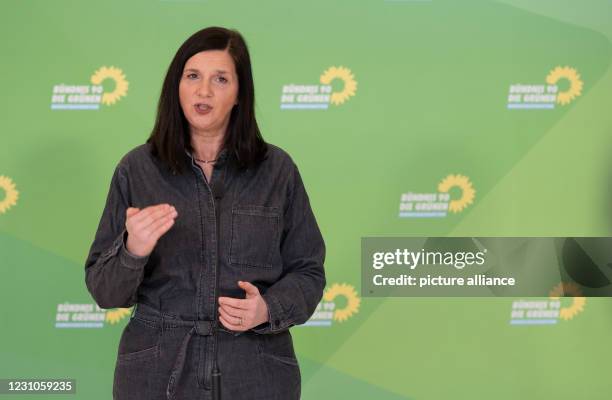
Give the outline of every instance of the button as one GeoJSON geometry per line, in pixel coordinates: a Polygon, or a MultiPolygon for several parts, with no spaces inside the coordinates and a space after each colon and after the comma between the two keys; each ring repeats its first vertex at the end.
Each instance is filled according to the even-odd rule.
{"type": "Polygon", "coordinates": [[[279,326],[280,325],[280,321],[277,319],[274,321],[275,325],[275,326],[279,326]]]}

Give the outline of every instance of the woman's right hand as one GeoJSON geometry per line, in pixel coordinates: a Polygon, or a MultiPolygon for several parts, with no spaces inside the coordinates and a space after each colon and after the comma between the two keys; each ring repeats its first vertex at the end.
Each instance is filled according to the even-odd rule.
{"type": "Polygon", "coordinates": [[[130,207],[126,210],[126,228],[128,232],[126,247],[129,252],[140,257],[149,255],[153,250],[159,238],[169,230],[173,224],[175,219],[178,214],[174,207],[167,204],[159,204],[142,209],[130,207]]]}

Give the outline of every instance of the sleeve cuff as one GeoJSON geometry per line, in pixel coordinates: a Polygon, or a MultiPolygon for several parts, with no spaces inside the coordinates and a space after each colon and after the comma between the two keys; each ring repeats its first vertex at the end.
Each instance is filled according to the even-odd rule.
{"type": "Polygon", "coordinates": [[[127,250],[125,242],[127,238],[127,231],[125,228],[119,238],[120,242],[116,245],[118,245],[119,259],[121,264],[127,268],[137,270],[144,268],[149,258],[149,255],[143,256],[139,256],[135,255],[127,250]]]}
{"type": "Polygon", "coordinates": [[[293,324],[284,313],[282,306],[278,300],[277,297],[271,294],[265,293],[262,296],[268,307],[269,318],[268,322],[264,323],[253,328],[251,330],[259,334],[276,333],[284,330],[293,325],[293,324]]]}

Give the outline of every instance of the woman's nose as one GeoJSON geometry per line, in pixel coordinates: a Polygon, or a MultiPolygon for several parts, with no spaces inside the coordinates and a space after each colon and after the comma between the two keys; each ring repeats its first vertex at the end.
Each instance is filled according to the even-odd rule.
{"type": "Polygon", "coordinates": [[[202,80],[202,83],[198,86],[196,94],[199,96],[208,97],[212,94],[210,85],[211,86],[206,80],[202,80]]]}

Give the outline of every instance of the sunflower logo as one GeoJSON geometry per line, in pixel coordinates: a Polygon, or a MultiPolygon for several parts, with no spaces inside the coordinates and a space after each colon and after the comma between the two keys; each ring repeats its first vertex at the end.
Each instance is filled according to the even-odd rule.
{"type": "Polygon", "coordinates": [[[444,193],[448,193],[452,187],[456,187],[460,189],[462,193],[461,198],[449,201],[449,211],[456,213],[463,210],[466,207],[473,202],[475,195],[475,191],[469,179],[465,176],[459,174],[455,175],[451,174],[441,181],[438,186],[438,191],[444,193]]]}
{"type": "Polygon", "coordinates": [[[354,76],[351,71],[347,68],[341,66],[339,67],[330,67],[321,75],[320,80],[321,84],[329,85],[335,79],[339,79],[343,81],[344,85],[343,90],[339,92],[333,92],[331,95],[331,103],[338,105],[344,103],[350,97],[355,95],[357,83],[354,79],[354,76]]]}
{"type": "Polygon", "coordinates": [[[546,78],[546,82],[550,85],[556,85],[560,79],[567,79],[570,84],[569,88],[563,92],[558,92],[557,98],[557,102],[564,106],[581,94],[583,86],[583,82],[580,77],[576,69],[567,66],[565,67],[556,67],[550,72],[546,78]]]}
{"type": "Polygon", "coordinates": [[[15,185],[12,180],[8,177],[0,175],[0,189],[3,189],[5,191],[5,195],[3,199],[0,199],[0,214],[5,213],[8,209],[17,204],[17,200],[20,193],[16,190],[15,185]]]}
{"type": "Polygon", "coordinates": [[[562,307],[559,312],[560,319],[569,320],[582,311],[586,302],[586,297],[579,297],[582,293],[579,287],[573,283],[562,282],[556,286],[550,291],[549,295],[551,299],[556,300],[561,296],[565,296],[566,294],[573,297],[572,304],[566,307],[562,307]]]}
{"type": "Polygon", "coordinates": [[[106,105],[111,105],[113,104],[122,97],[126,96],[128,87],[128,83],[121,69],[112,66],[108,67],[103,66],[93,73],[90,79],[92,84],[99,85],[106,79],[112,79],[115,83],[115,87],[114,91],[102,94],[102,103],[106,105]]]}
{"type": "Polygon", "coordinates": [[[347,299],[347,303],[345,307],[341,309],[335,309],[333,319],[337,321],[342,322],[346,320],[358,311],[361,300],[359,298],[355,290],[351,285],[345,284],[336,284],[327,289],[323,297],[326,302],[333,302],[336,297],[340,295],[345,297],[347,299]]]}
{"type": "Polygon", "coordinates": [[[106,313],[105,319],[108,323],[112,324],[116,324],[117,323],[127,316],[131,314],[132,308],[116,308],[118,309],[108,310],[106,313]]]}

